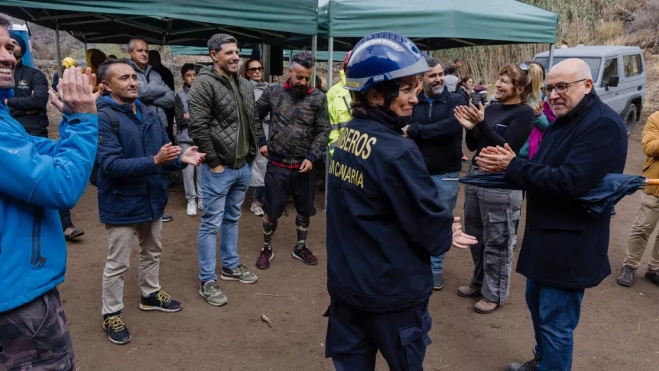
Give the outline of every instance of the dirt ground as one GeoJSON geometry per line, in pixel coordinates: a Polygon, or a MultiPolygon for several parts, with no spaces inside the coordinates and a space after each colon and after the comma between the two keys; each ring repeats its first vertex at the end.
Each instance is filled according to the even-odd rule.
{"type": "MultiPolygon", "coordinates": [[[[67,276],[60,289],[75,344],[79,370],[224,370],[229,371],[260,370],[333,370],[331,361],[324,358],[326,321],[322,316],[329,302],[326,287],[325,214],[321,211],[324,197],[317,195],[318,215],[312,218],[308,244],[321,261],[317,267],[305,266],[290,256],[295,240],[294,217],[282,217],[273,245],[276,256],[270,269],[256,272],[260,280],[254,285],[220,282],[229,300],[228,305],[219,308],[208,305],[198,294],[196,237],[200,217],[187,217],[182,187],[172,189],[166,211],[174,215],[174,221],[163,226],[163,251],[160,275],[162,288],[183,303],[183,311],[172,314],[143,312],[138,309],[139,294],[136,250],[126,278],[124,319],[133,337],[132,343],[119,347],[110,343],[101,328],[100,297],[101,278],[106,256],[107,244],[104,228],[99,222],[95,188],[90,186],[72,213],[74,222],[87,233],[79,241],[70,243],[67,276]],[[263,313],[273,321],[273,328],[269,328],[260,318],[263,313]]],[[[430,297],[430,311],[433,319],[432,338],[424,364],[426,370],[478,371],[483,370],[502,370],[507,362],[529,360],[534,342],[531,322],[524,298],[525,278],[518,274],[513,274],[510,298],[504,307],[489,315],[476,314],[472,310],[474,300],[456,296],[457,287],[469,281],[473,267],[469,251],[453,250],[446,255],[444,270],[445,288],[430,297]]],[[[599,286],[587,291],[583,303],[581,321],[575,335],[574,370],[659,370],[659,288],[640,278],[633,288],[623,288],[615,284],[615,272],[599,286]]],[[[628,235],[639,201],[639,193],[622,200],[613,219],[609,254],[613,270],[617,272],[622,261],[628,235]]],[[[261,220],[250,213],[246,201],[240,223],[239,251],[242,263],[253,269],[262,241],[261,220]]],[[[640,148],[641,124],[630,138],[626,173],[640,174],[644,158],[640,148]]],[[[387,370],[386,365],[380,357],[377,370],[387,370]]],[[[644,274],[648,258],[646,253],[640,275],[644,274]]],[[[455,213],[462,217],[462,208],[457,207],[455,213]]],[[[289,215],[295,215],[289,203],[289,215]]]]}

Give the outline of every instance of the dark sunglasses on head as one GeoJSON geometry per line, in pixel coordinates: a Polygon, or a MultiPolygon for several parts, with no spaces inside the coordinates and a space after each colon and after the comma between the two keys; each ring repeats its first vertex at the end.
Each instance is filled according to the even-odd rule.
{"type": "Polygon", "coordinates": [[[263,71],[263,67],[251,67],[253,68],[248,68],[249,73],[250,72],[263,71]]]}

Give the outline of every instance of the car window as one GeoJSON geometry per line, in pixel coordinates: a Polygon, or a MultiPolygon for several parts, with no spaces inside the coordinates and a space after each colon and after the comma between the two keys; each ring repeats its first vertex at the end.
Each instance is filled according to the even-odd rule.
{"type": "Polygon", "coordinates": [[[624,72],[624,77],[630,77],[639,75],[643,73],[643,68],[642,59],[640,54],[635,54],[633,55],[629,55],[623,56],[624,72]]]}
{"type": "Polygon", "coordinates": [[[607,85],[611,76],[618,76],[618,61],[617,57],[612,57],[614,58],[609,58],[605,60],[604,69],[602,78],[600,86],[603,87],[607,85]]]}
{"type": "MultiPolygon", "coordinates": [[[[584,60],[590,67],[594,82],[597,82],[597,78],[599,74],[601,63],[601,58],[593,57],[576,57],[583,60],[584,60]]],[[[539,57],[535,59],[535,61],[541,63],[546,71],[548,68],[548,57],[539,57]]],[[[553,62],[553,66],[560,62],[573,57],[554,57],[553,62]]]]}

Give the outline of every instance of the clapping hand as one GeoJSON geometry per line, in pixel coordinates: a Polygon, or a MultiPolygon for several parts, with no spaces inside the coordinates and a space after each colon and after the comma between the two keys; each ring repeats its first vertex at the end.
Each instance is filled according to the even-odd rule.
{"type": "Polygon", "coordinates": [[[204,161],[206,154],[198,152],[198,146],[192,146],[185,151],[181,156],[181,162],[196,166],[200,165],[204,161]]]}
{"type": "Polygon", "coordinates": [[[469,106],[460,106],[456,107],[454,113],[456,118],[463,127],[468,130],[472,130],[476,125],[484,120],[484,109],[483,105],[479,101],[479,108],[470,103],[469,106]]]}
{"type": "Polygon", "coordinates": [[[477,165],[485,172],[501,172],[506,170],[509,164],[516,156],[514,152],[507,143],[503,147],[497,146],[484,148],[476,158],[477,165]]]}
{"type": "Polygon", "coordinates": [[[68,115],[76,113],[88,113],[97,114],[95,101],[103,90],[101,88],[95,95],[93,91],[96,81],[96,75],[91,73],[91,68],[87,68],[83,74],[80,67],[72,67],[64,70],[63,75],[58,84],[59,98],[53,89],[49,91],[51,103],[61,112],[68,115]]]}
{"type": "Polygon", "coordinates": [[[452,247],[460,249],[465,249],[469,247],[469,245],[473,245],[478,243],[476,238],[466,234],[462,232],[462,228],[460,222],[460,217],[454,217],[454,222],[452,227],[453,231],[453,240],[452,247]]]}
{"type": "Polygon", "coordinates": [[[164,145],[154,157],[154,161],[155,165],[165,165],[173,161],[178,157],[181,152],[181,148],[177,146],[173,146],[171,142],[164,145]]]}

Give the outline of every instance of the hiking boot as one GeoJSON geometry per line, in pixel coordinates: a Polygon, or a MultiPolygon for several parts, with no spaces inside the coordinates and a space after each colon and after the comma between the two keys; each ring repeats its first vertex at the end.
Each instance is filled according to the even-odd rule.
{"type": "Polygon", "coordinates": [[[199,294],[206,299],[208,303],[214,306],[221,306],[227,304],[228,301],[221,288],[217,286],[215,281],[211,280],[207,281],[200,286],[199,294]]]}
{"type": "Polygon", "coordinates": [[[476,297],[480,296],[481,292],[481,287],[482,286],[471,283],[467,286],[460,286],[458,289],[458,295],[462,297],[476,297]]]}
{"type": "Polygon", "coordinates": [[[104,315],[103,328],[107,335],[109,340],[113,343],[121,345],[127,343],[131,341],[131,336],[122,319],[122,312],[116,312],[118,313],[104,315]]]}
{"type": "Polygon", "coordinates": [[[173,216],[169,214],[163,214],[163,216],[161,218],[162,222],[171,222],[173,220],[173,216]]]}
{"type": "Polygon", "coordinates": [[[85,234],[84,230],[72,226],[67,228],[64,232],[65,240],[68,241],[73,240],[85,234]]]}
{"type": "Polygon", "coordinates": [[[516,363],[509,363],[506,367],[506,371],[537,371],[540,363],[541,359],[534,357],[535,358],[522,364],[516,363]]]}
{"type": "Polygon", "coordinates": [[[197,215],[197,204],[193,201],[187,203],[187,215],[193,217],[197,215]]]}
{"type": "Polygon", "coordinates": [[[271,248],[269,249],[263,248],[262,247],[260,256],[258,259],[256,263],[256,267],[260,269],[266,269],[270,267],[270,261],[274,258],[274,254],[271,248]]]}
{"type": "Polygon", "coordinates": [[[659,285],[659,270],[652,270],[648,269],[648,270],[645,274],[645,278],[649,280],[653,283],[657,285],[659,285]]]}
{"type": "Polygon", "coordinates": [[[166,312],[176,312],[182,310],[181,303],[177,301],[172,299],[170,295],[161,290],[146,297],[142,296],[140,301],[139,308],[145,311],[152,311],[154,310],[166,312]]]}
{"type": "Polygon", "coordinates": [[[635,278],[636,268],[631,267],[631,266],[624,265],[621,269],[620,273],[616,281],[619,285],[627,287],[631,287],[633,285],[635,278]]]}
{"type": "Polygon", "coordinates": [[[292,253],[292,256],[297,259],[308,265],[316,265],[318,264],[318,260],[308,248],[305,244],[304,246],[300,247],[302,248],[295,247],[292,253]]]}
{"type": "Polygon", "coordinates": [[[220,278],[223,280],[232,281],[238,281],[242,283],[252,284],[256,282],[258,278],[255,274],[249,272],[245,266],[240,264],[232,270],[223,266],[220,278]]]}
{"type": "Polygon", "coordinates": [[[262,208],[262,205],[257,201],[253,201],[249,210],[257,216],[262,216],[265,214],[262,208]]]}
{"type": "Polygon", "coordinates": [[[433,290],[440,290],[443,288],[444,284],[443,279],[441,273],[439,274],[433,274],[434,282],[433,290]]]}
{"type": "Polygon", "coordinates": [[[491,313],[496,310],[499,306],[499,304],[495,302],[490,301],[487,299],[483,297],[480,301],[475,304],[474,308],[474,312],[481,314],[487,314],[491,313]]]}

